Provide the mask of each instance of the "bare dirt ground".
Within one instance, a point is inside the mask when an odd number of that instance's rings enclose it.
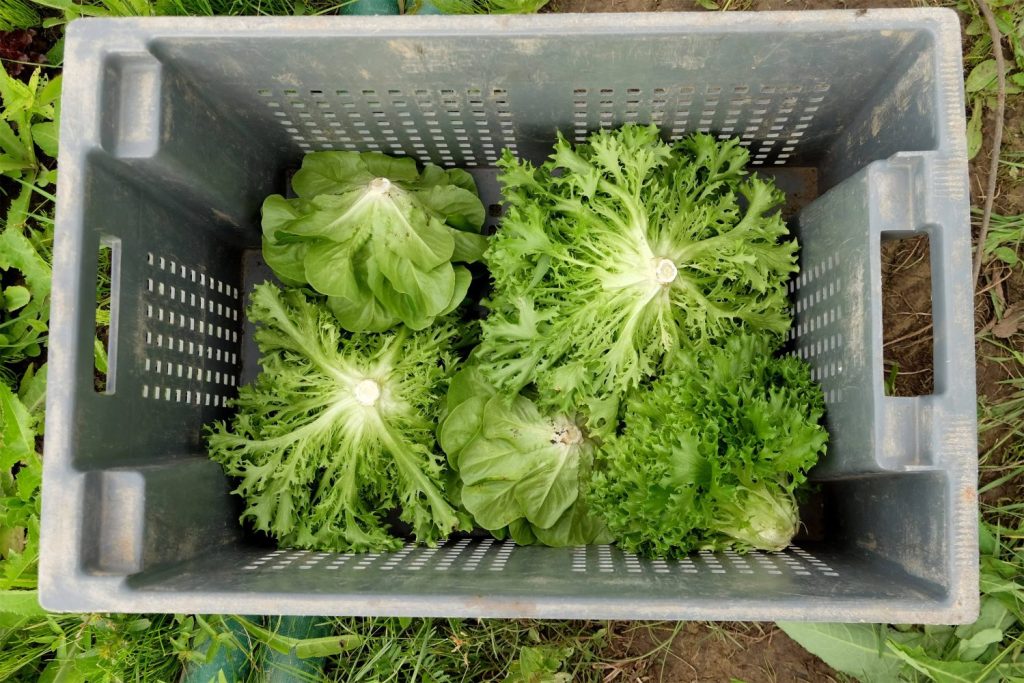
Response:
[[[802,683],[827,683],[846,680],[779,630],[768,624],[733,623],[713,624],[693,622],[679,626],[640,627],[625,625],[617,632],[613,647],[618,649],[622,663],[607,667],[605,682],[644,683],[658,681],[686,683],[727,683],[734,681],[753,683],[764,681]],[[632,658],[643,658],[632,663]]]

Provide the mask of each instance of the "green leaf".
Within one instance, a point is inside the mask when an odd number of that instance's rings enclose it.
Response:
[[[392,328],[400,323],[399,318],[388,311],[376,297],[365,297],[357,301],[352,301],[342,297],[328,297],[329,308],[344,329],[355,332],[383,332]]]
[[[3,421],[0,437],[0,472],[9,469],[17,462],[22,460],[35,452],[35,433],[33,429],[33,420],[28,411],[8,385],[0,381],[0,417]]]
[[[62,76],[59,75],[46,81],[42,88],[40,88],[36,98],[37,106],[55,105],[59,103],[62,87]]]
[[[323,240],[310,245],[303,261],[305,279],[317,291],[330,296],[340,297],[353,301],[359,301],[372,295],[367,286],[360,283],[357,278],[349,245]]]
[[[0,590],[0,612],[25,617],[37,617],[47,613],[39,604],[38,595],[35,590]]]
[[[887,635],[884,626],[873,624],[848,624],[792,622],[777,622],[778,626],[789,636],[810,652],[823,660],[834,669],[864,681],[898,681],[908,665],[903,658],[887,646]]]
[[[7,122],[0,118],[0,149],[3,153],[5,160],[4,164],[7,168],[15,170],[24,170],[34,167],[32,154]]]
[[[485,210],[475,191],[475,187],[471,190],[453,185],[437,185],[415,192],[416,197],[423,206],[455,228],[468,231],[479,232],[485,221]]]
[[[974,98],[972,104],[971,115],[967,124],[967,149],[968,159],[973,159],[979,152],[982,145],[983,105],[980,98]]]
[[[1010,10],[1006,9],[993,9],[993,15],[996,21],[997,27],[1002,35],[1009,37],[1011,41],[1015,39],[1019,41],[1021,37],[1016,26],[1014,17]]]
[[[1005,246],[1001,246],[992,251],[993,255],[995,256],[1011,267],[1016,266],[1019,262],[1019,258],[1015,250]]]
[[[10,312],[18,310],[28,304],[31,298],[30,292],[26,287],[20,286],[11,286],[3,289],[3,301],[5,309]]]
[[[981,683],[986,680],[986,665],[980,662],[963,662],[952,660],[941,660],[930,657],[919,647],[908,647],[889,639],[888,646],[895,655],[915,669],[937,683]]]
[[[985,34],[988,30],[985,20],[980,16],[974,16],[968,23],[964,29],[964,33],[967,35],[974,36]]]
[[[310,244],[304,242],[280,244],[264,238],[262,245],[262,253],[265,262],[285,285],[300,286],[305,283],[305,260]]]
[[[454,242],[454,248],[452,256],[452,261],[467,263],[473,263],[481,260],[487,247],[487,238],[482,236],[460,230],[452,230],[451,231]]]
[[[98,338],[94,338],[94,347],[93,351],[94,359],[94,367],[96,371],[104,375],[108,372],[108,363],[107,350],[105,344]]]
[[[369,283],[371,291],[383,305],[413,329],[420,329],[433,322],[433,316],[444,314],[452,300],[456,283],[455,271],[451,264],[445,263],[429,270],[422,270],[410,261],[395,255],[385,256],[374,261],[382,277],[371,278]]]
[[[33,168],[32,164],[22,159],[5,155],[0,157],[0,174],[9,175],[13,177],[19,177],[23,171]]]
[[[32,124],[32,138],[36,145],[48,156],[52,158],[56,158],[58,153],[58,138],[59,124],[56,122],[51,121]]]
[[[442,424],[438,436],[439,443],[449,456],[449,462],[455,465],[458,461],[458,456],[464,447],[478,436],[484,419],[484,411],[490,397],[489,395],[481,395],[471,397],[460,403],[450,411],[447,417]]]
[[[478,231],[484,220],[484,208],[475,194],[472,179],[430,165],[420,172],[412,158],[396,158],[378,153],[320,152],[307,155],[291,183],[299,199],[286,199],[277,195],[268,197],[263,206],[264,259],[284,282],[293,285],[308,284],[316,291],[329,297],[331,309],[345,328],[351,332],[380,331],[399,321],[413,329],[423,329],[460,304],[468,288],[468,274],[457,270],[452,263],[478,261],[486,245],[485,238],[460,228]]]
[[[34,418],[37,431],[41,430],[43,423],[43,416],[45,408],[46,388],[46,383],[48,371],[48,366],[44,363],[37,371],[33,364],[27,368],[22,378],[19,390],[19,398],[28,412]]]
[[[0,98],[3,102],[4,109],[0,113],[0,117],[7,121],[19,121],[19,115],[32,110],[35,99],[35,89],[32,84],[26,84],[8,75],[5,70],[0,75]],[[38,82],[39,69],[34,72],[33,79]],[[22,121],[28,120],[21,117]]]
[[[128,633],[140,633],[149,629],[152,624],[151,620],[146,618],[138,618],[129,622],[126,629]]]
[[[987,628],[979,631],[969,638],[958,643],[958,656],[961,660],[970,661],[979,657],[990,645],[1001,642],[1004,636],[1003,630],[998,628]]]
[[[997,78],[997,65],[994,59],[988,59],[981,62],[974,67],[968,75],[965,81],[965,90],[968,94],[984,91],[993,88]]]

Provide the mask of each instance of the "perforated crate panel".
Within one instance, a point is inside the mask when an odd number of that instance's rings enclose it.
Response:
[[[254,558],[242,567],[244,572],[275,573],[288,570],[327,572],[345,571],[398,572],[500,572],[506,570],[516,548],[514,542],[489,539],[462,539],[431,548],[407,545],[399,551],[384,553],[346,554],[297,550],[275,550]],[[561,555],[570,562],[565,569],[576,574],[605,573],[695,575],[731,574],[785,576],[792,579],[814,576],[839,577],[839,573],[813,553],[793,545],[782,553],[754,552],[743,554],[731,551],[716,553],[705,551],[677,560],[648,559],[616,549],[609,545],[572,547],[571,556]]]
[[[223,407],[236,394],[241,354],[241,291],[235,286],[207,274],[206,270],[147,252],[144,260],[149,267],[143,297],[145,320],[143,370],[149,377],[141,386],[141,398],[205,406]]]
[[[819,384],[823,390],[826,406],[833,408],[843,402],[844,334],[837,322],[842,321],[844,317],[842,289],[843,281],[838,255],[828,255],[822,263],[810,263],[804,258],[800,273],[788,283],[787,288],[793,303],[789,311],[794,323],[785,337],[792,347],[790,354],[809,362],[811,379]]]
[[[511,99],[533,97],[525,88],[517,92],[501,88],[429,89],[369,88],[350,90],[323,86],[309,90],[261,88],[256,93],[292,141],[303,151],[342,150],[371,150],[407,156],[447,166],[473,167],[494,165],[504,148],[516,155],[520,127],[514,123]],[[697,86],[567,88],[562,95],[563,120],[572,123],[563,132],[577,142],[583,142],[591,131],[630,123],[657,124],[672,141],[696,131],[717,133],[719,139],[739,137],[743,146],[749,147],[752,166],[784,165],[792,158],[825,102],[830,85],[824,81],[806,85],[763,85]]]

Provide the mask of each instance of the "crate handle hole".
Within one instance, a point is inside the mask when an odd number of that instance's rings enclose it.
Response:
[[[886,396],[920,396],[935,394],[935,382],[931,257],[928,234],[882,231],[881,238],[882,322],[883,338],[883,383]]]
[[[102,236],[97,253],[97,273],[95,287],[95,302],[93,356],[93,386],[96,393],[109,395],[115,393],[116,365],[119,310],[121,242],[118,237]]]

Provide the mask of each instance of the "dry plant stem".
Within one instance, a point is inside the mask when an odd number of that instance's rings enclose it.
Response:
[[[977,291],[975,295],[979,295],[985,293],[994,288],[998,286],[1007,280],[1012,276],[1012,271],[1007,271],[1006,275],[998,279],[991,282],[982,289]]]
[[[975,0],[988,26],[997,68],[997,78],[998,86],[996,116],[993,134],[993,140],[982,221],[980,227],[974,263],[973,278],[975,289],[977,289],[984,255],[984,247],[990,223],[996,189],[1003,130],[1003,121],[1005,113],[1006,88],[1005,77],[1005,66],[1000,33],[994,16],[986,0]]]
[[[921,328],[885,343],[884,346],[888,346],[911,339],[928,331],[934,326],[931,322],[929,324]]]

